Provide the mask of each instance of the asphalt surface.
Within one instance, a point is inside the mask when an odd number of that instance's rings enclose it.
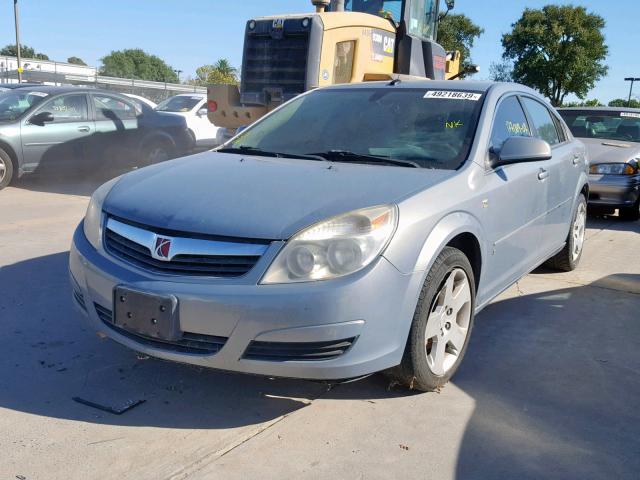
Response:
[[[379,374],[351,384],[335,385],[230,374],[143,358],[111,341],[100,338],[74,314],[67,274],[68,249],[74,228],[81,219],[96,182],[30,178],[0,193],[0,479],[253,479],[287,478],[580,479],[638,479],[640,470],[640,222],[623,222],[614,217],[590,220],[582,264],[576,272],[562,274],[539,270],[519,281],[479,315],[467,355],[456,377],[439,393],[419,394],[390,386]],[[147,401],[119,416],[72,401],[76,396],[116,407],[138,399]]]

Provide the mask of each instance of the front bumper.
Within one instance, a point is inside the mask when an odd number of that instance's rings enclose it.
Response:
[[[81,224],[75,232],[70,254],[70,270],[76,303],[94,327],[119,343],[154,357],[224,370],[264,375],[316,379],[336,379],[358,377],[400,364],[423,277],[422,273],[402,274],[390,263],[382,257],[361,272],[343,278],[314,283],[275,285],[257,285],[256,276],[248,275],[246,279],[227,282],[208,282],[143,272],[93,248],[85,238]],[[118,284],[145,292],[176,295],[179,302],[179,318],[181,331],[224,339],[222,348],[215,354],[197,354],[181,352],[118,332],[100,318],[98,312],[113,309],[113,291]],[[356,339],[346,352],[334,358],[319,360],[272,360],[245,358],[251,342],[300,346],[309,342],[330,342]],[[260,262],[254,269],[265,268]]]
[[[589,204],[600,206],[621,207],[627,207],[632,206],[637,202],[640,195],[640,175],[599,175],[589,174]]]

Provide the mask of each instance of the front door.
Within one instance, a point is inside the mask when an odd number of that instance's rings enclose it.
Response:
[[[25,120],[21,126],[21,136],[25,171],[33,170],[51,172],[81,169],[85,161],[88,141],[94,130],[94,124],[89,119],[87,98],[86,94],[80,93],[59,95],[47,101]],[[50,112],[52,121],[37,125],[29,121],[35,116],[44,112]]]
[[[533,268],[544,247],[543,241],[547,206],[548,184],[546,180],[546,162],[523,162],[500,167],[494,170],[488,170],[485,176],[486,208],[482,210],[484,216],[483,221],[487,228],[486,232],[490,241],[489,256],[483,268],[483,275],[485,286],[483,297],[491,298]],[[492,155],[498,155],[503,142],[511,136],[531,136],[531,129],[517,96],[510,96],[501,100],[497,108],[489,147]],[[484,298],[479,298],[478,303],[482,302]]]

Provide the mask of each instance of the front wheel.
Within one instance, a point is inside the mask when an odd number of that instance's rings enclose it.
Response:
[[[151,165],[169,160],[171,157],[172,150],[168,142],[164,141],[157,140],[149,143],[144,151],[144,165]]]
[[[474,320],[475,296],[475,285],[473,271],[467,258],[460,250],[447,246],[437,258],[426,279],[418,301],[404,355],[401,364],[388,372],[393,379],[411,388],[423,391],[431,391],[436,390],[448,382],[459,366],[466,351]]]
[[[1,190],[9,185],[13,177],[13,164],[10,157],[4,150],[0,149],[0,190]]]
[[[562,271],[573,271],[578,265],[582,254],[585,236],[587,213],[587,205],[585,197],[581,194],[578,199],[576,209],[574,213],[568,236],[563,250],[547,261],[547,266]]]

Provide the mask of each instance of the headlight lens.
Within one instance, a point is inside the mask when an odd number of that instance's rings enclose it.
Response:
[[[590,166],[590,174],[626,175],[632,175],[637,173],[637,169],[632,165],[628,163],[609,163],[607,164],[595,164]]]
[[[99,249],[102,247],[102,207],[105,199],[112,187],[116,184],[120,177],[116,177],[99,187],[93,194],[86,212],[83,226],[85,236],[94,248]]]
[[[397,207],[392,205],[374,207],[353,211],[315,224],[293,236],[277,256],[262,279],[261,284],[291,283],[324,280],[351,274],[367,266],[382,252],[390,240],[396,228],[398,219]]]

